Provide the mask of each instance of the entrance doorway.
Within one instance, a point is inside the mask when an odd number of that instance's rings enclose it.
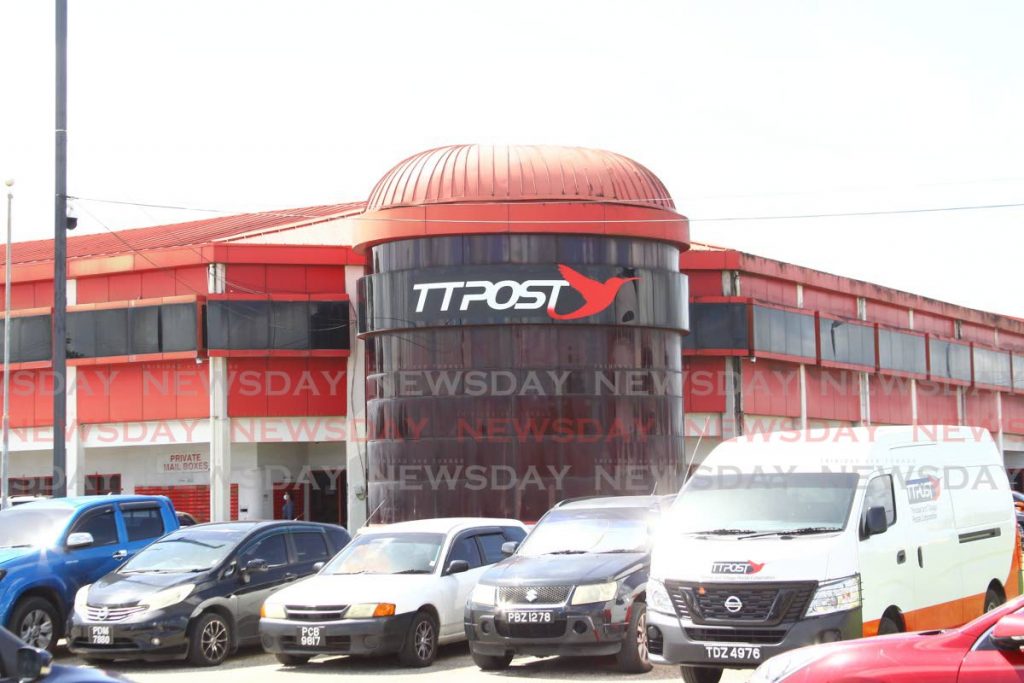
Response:
[[[313,473],[313,482],[309,489],[309,517],[310,521],[342,525],[347,526],[347,472],[335,470],[317,470]]]

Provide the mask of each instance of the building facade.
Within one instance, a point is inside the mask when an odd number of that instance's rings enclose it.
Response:
[[[294,497],[298,517],[350,525],[448,514],[495,514],[536,520],[555,500],[592,493],[672,492],[714,445],[731,436],[798,427],[900,424],[971,425],[991,431],[1019,488],[1024,458],[1024,322],[731,250],[689,243],[688,226],[658,178],[636,162],[611,153],[558,147],[489,147],[469,145],[440,148],[409,157],[380,180],[366,202],[303,208],[68,238],[68,493],[163,493],[200,519],[280,517],[284,492]],[[16,243],[13,252],[11,355],[11,493],[46,493],[52,484],[51,367],[52,242]]]

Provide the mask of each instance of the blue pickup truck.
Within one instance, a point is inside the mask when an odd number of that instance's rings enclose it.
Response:
[[[180,526],[170,499],[154,496],[92,496],[38,501],[0,511],[0,623],[31,646],[52,651],[63,632],[68,614],[78,590],[106,575],[152,542]]]

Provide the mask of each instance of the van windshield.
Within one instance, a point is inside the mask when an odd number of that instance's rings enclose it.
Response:
[[[842,530],[846,525],[859,480],[856,473],[740,473],[698,474],[689,481],[672,507],[670,529],[684,533],[697,534],[736,535],[770,533],[810,533]]]

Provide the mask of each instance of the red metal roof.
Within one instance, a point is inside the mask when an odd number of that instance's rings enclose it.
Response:
[[[366,211],[375,211],[392,207],[465,202],[504,201],[593,200],[674,209],[674,203],[662,182],[644,166],[624,156],[608,151],[574,147],[531,145],[482,145],[474,144],[441,147],[416,154],[399,163],[376,184],[369,197]]]
[[[325,205],[270,212],[249,213],[205,219],[180,223],[68,237],[68,257],[72,259],[114,255],[156,249],[196,246],[230,240],[250,233],[311,224],[360,213],[365,205],[361,202]],[[53,258],[53,240],[37,240],[14,243],[11,263],[20,264],[52,262]],[[5,247],[0,243],[0,262],[4,257]]]

